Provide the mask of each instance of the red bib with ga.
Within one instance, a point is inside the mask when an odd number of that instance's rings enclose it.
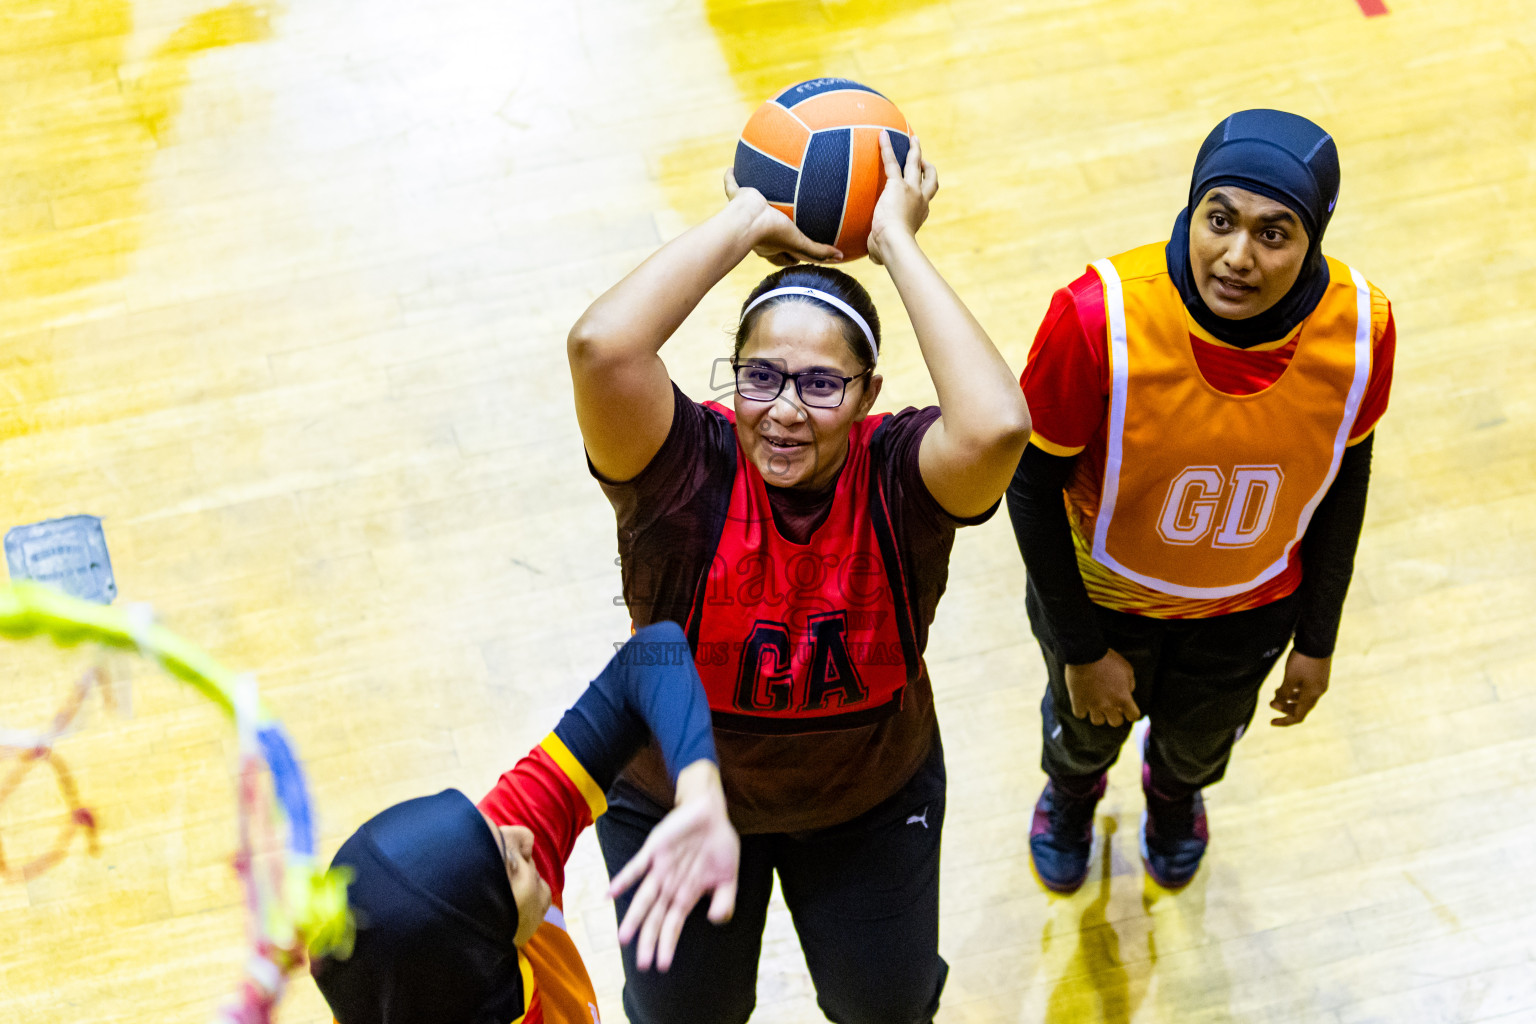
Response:
[[[1158,243],[1092,264],[1105,286],[1111,381],[1104,473],[1097,508],[1076,502],[1093,560],[1151,589],[1185,598],[1220,598],[1244,593],[1280,574],[1336,474],[1371,372],[1371,292],[1363,276],[1329,258],[1330,283],[1314,311],[1303,322],[1293,358],[1279,379],[1261,392],[1238,396],[1217,391],[1203,378],[1191,348],[1187,311],[1166,270],[1164,247]]]
[[[884,415],[863,420],[851,427],[848,456],[837,481],[830,514],[804,545],[783,538],[775,525],[764,478],[737,445],[737,465],[727,515],[704,589],[692,613],[697,664],[717,727],[743,733],[784,734],[849,729],[879,722],[901,710],[907,684],[916,678],[917,658],[909,656],[900,621],[907,605],[895,596],[905,592],[883,493],[871,465],[870,442]],[[710,402],[733,423],[734,413]]]

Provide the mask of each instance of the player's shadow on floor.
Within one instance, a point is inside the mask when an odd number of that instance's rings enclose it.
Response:
[[[1113,817],[1101,818],[1102,843],[1100,873],[1094,898],[1082,912],[1076,926],[1077,947],[1052,990],[1045,1012],[1046,1024],[1084,1024],[1091,1021],[1106,1024],[1129,1024],[1144,998],[1158,959],[1150,905],[1145,900],[1140,913],[1125,916],[1117,922],[1111,919],[1111,896],[1114,871],[1113,845],[1119,822]],[[1136,957],[1128,964],[1122,952],[1122,931],[1127,942],[1145,942],[1147,957]],[[1052,928],[1048,922],[1041,946],[1049,948]]]
[[[1075,921],[1076,946],[1050,992],[1044,1015],[1045,1024],[1129,1024],[1143,1007],[1159,964],[1161,935],[1163,970],[1154,1003],[1225,1010],[1231,1001],[1230,981],[1221,947],[1208,941],[1205,929],[1207,890],[1215,865],[1206,864],[1188,887],[1175,893],[1162,888],[1143,874],[1135,832],[1127,840],[1120,871],[1119,900],[1113,899],[1116,864],[1114,842],[1119,826],[1118,818],[1106,816],[1099,823],[1102,842],[1100,870],[1092,898]],[[1042,950],[1048,952],[1054,927],[1048,920],[1042,939]],[[1078,901],[1059,901],[1059,908],[1069,911]]]

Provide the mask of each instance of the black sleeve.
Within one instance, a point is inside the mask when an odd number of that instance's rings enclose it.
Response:
[[[1293,648],[1305,655],[1321,658],[1333,655],[1342,609],[1352,575],[1355,555],[1365,512],[1374,438],[1373,434],[1345,450],[1337,476],[1316,511],[1302,541],[1302,582],[1299,589],[1301,604]]]
[[[679,772],[699,759],[717,761],[707,700],[686,637],[678,624],[668,621],[641,628],[624,644],[557,725],[554,732],[605,792],[633,757],[654,735],[661,749],[671,781],[675,784]]]
[[[1092,603],[1087,594],[1077,563],[1062,493],[1076,457],[1055,456],[1030,443],[1025,450],[1007,493],[1009,515],[1048,636],[1042,638],[1066,664],[1087,664],[1101,658],[1109,651]]]

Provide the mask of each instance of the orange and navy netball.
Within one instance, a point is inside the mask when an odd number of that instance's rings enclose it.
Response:
[[[850,260],[865,255],[872,213],[886,179],[879,149],[878,132],[887,131],[897,160],[904,166],[910,143],[910,126],[896,106],[879,92],[844,78],[818,78],[788,87],[758,108],[746,124],[735,152],[734,173],[739,186],[756,188],[776,208],[787,215],[814,241],[835,246]]]

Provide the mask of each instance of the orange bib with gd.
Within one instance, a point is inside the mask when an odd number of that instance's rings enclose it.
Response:
[[[1187,598],[1221,598],[1243,593],[1279,575],[1335,476],[1370,376],[1372,351],[1371,290],[1365,278],[1343,263],[1328,259],[1330,282],[1315,310],[1302,323],[1294,355],[1280,379],[1260,393],[1238,396],[1216,391],[1200,373],[1191,345],[1189,319],[1181,297],[1167,272],[1163,244],[1153,244],[1093,264],[1105,291],[1111,379],[1104,474],[1097,509],[1075,502],[1094,559],[1119,574],[1160,592]]]

